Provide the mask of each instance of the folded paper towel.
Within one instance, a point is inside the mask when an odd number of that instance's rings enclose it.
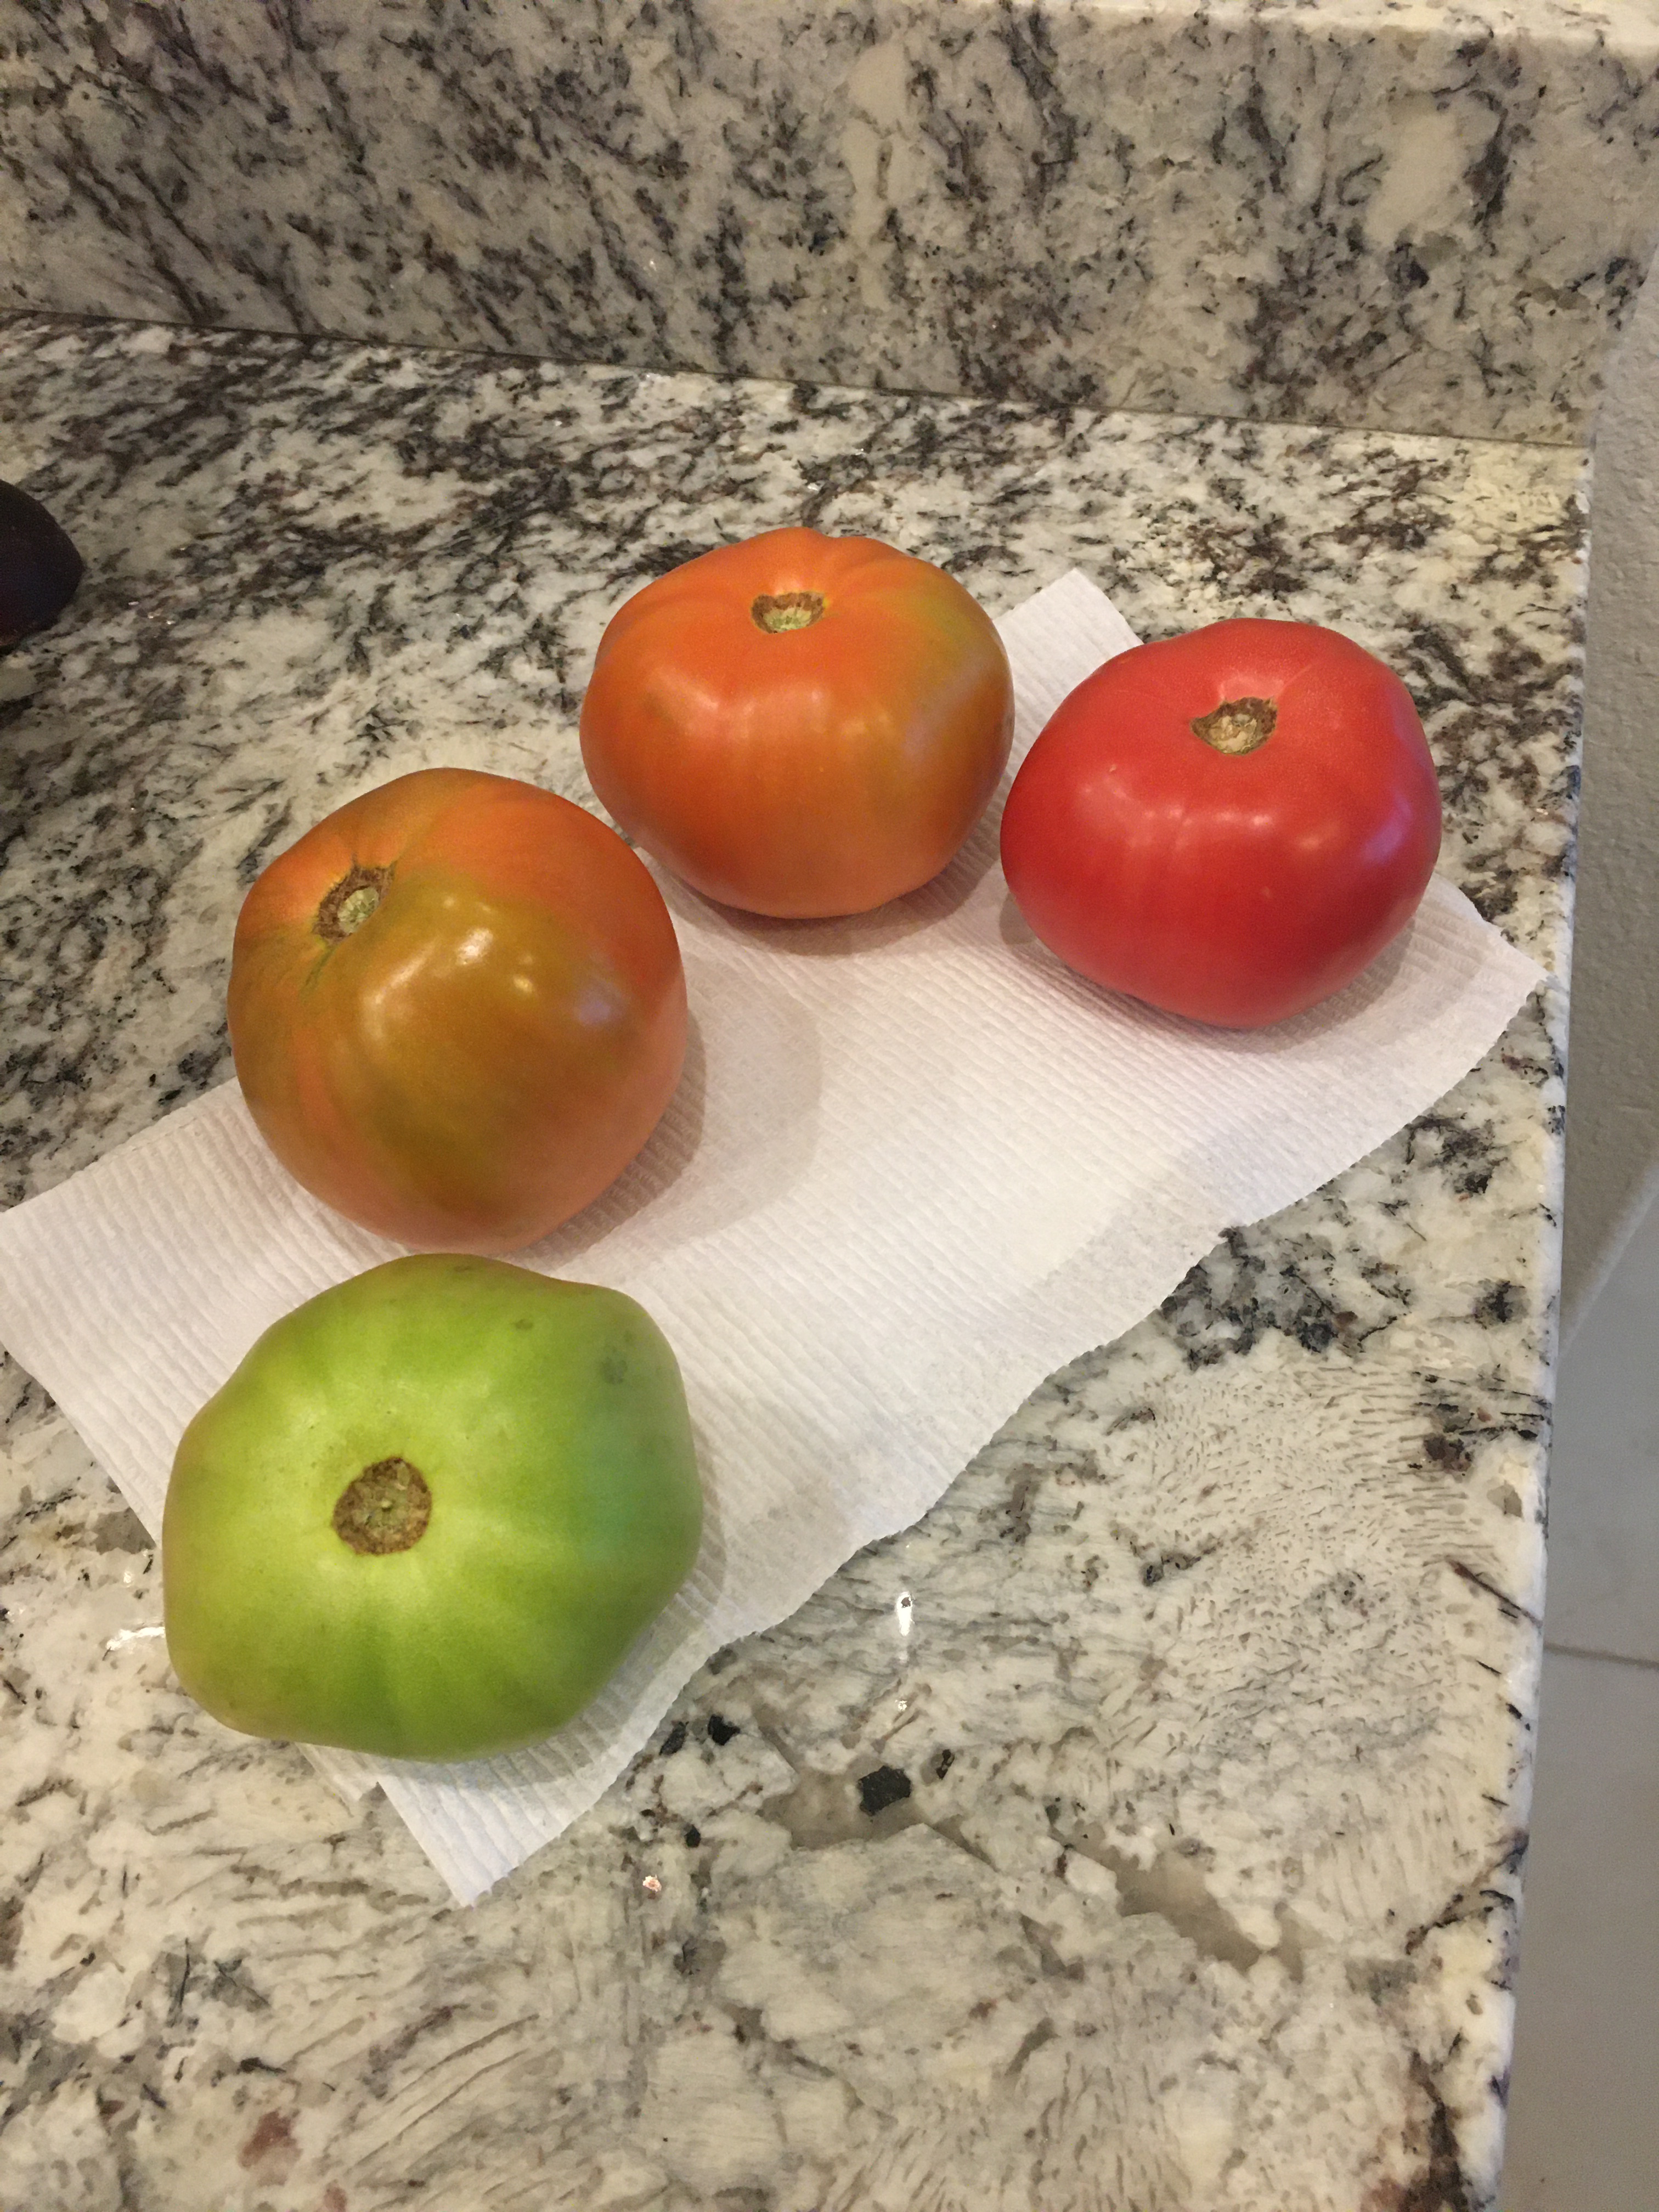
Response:
[[[714,1650],[786,1617],[860,1547],[912,1523],[1049,1372],[1149,1312],[1229,1226],[1269,1215],[1328,1180],[1442,1096],[1493,1043],[1541,972],[1437,878],[1408,933],[1337,1000],[1267,1032],[1214,1033],[1103,994],[1065,971],[1024,928],[996,865],[996,808],[938,881],[877,914],[829,924],[773,923],[722,912],[665,879],[688,972],[694,1036],[683,1086],[647,1149],[599,1204],[521,1258],[528,1265],[625,1289],[652,1310],[678,1352],[693,1412],[710,1511],[695,1575],[594,1705],[544,1747],[442,1770],[319,1752],[318,1765],[348,1792],[380,1783],[459,1899],[476,1898],[587,1808],[646,1741],[678,1689]],[[0,1218],[0,1340],[43,1384],[153,1533],[181,1429],[268,1325],[305,1297],[396,1251],[312,1200],[270,1157],[231,1083],[175,1114],[68,1182]],[[1135,637],[1104,595],[1073,571],[1001,620],[1018,698],[1015,764],[1066,692]]]

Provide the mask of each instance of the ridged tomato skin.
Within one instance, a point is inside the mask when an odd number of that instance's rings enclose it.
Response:
[[[648,1314],[625,1294],[477,1256],[420,1254],[379,1265],[313,1297],[269,1328],[184,1431],[167,1492],[161,1551],[168,1656],[185,1689],[226,1725],[252,1735],[331,1744],[372,1754],[433,1761],[477,1758],[539,1741],[587,1705],[694,1567],[704,1509],[690,1415],[673,1350]]]
[[[1315,624],[1238,617],[1127,651],[1101,666],[1062,702],[1021,764],[1006,801],[1000,832],[1002,866],[1017,907],[1036,935],[1066,964],[1098,984],[1206,1024],[1249,1029],[1280,1022],[1332,996],[1365,969],[1412,920],[1436,865],[1443,829],[1435,764],[1406,685],[1380,660],[1340,633]],[[1202,723],[1221,740],[1242,732],[1249,750],[1224,750],[1194,726]]]
[[[876,541],[789,527],[699,556],[633,594],[606,626],[580,714],[580,750],[594,790],[624,833],[704,896],[734,907],[778,917],[820,918],[868,910],[930,881],[957,852],[998,787],[1012,739],[1012,687],[1006,653],[990,618],[961,585],[937,567]]]
[[[686,1048],[687,999],[678,939],[661,895],[645,866],[610,827],[565,799],[513,778],[438,768],[404,776],[344,805],[270,864],[247,894],[236,928],[227,1007],[237,1075],[252,1118],[279,1160],[305,1188],[357,1224],[408,1245],[495,1255],[532,1244],[599,1197],[645,1144],[677,1087]]]

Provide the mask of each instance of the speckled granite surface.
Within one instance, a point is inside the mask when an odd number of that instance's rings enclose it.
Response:
[[[233,1739],[184,1702],[166,1674],[155,1565],[140,1530],[35,1391],[7,1368],[0,1532],[0,2204],[149,2212],[382,2212],[406,2204],[935,2212],[1480,2212],[1493,2202],[1534,1696],[1559,1170],[1562,999],[1553,991],[1435,1111],[1297,1208],[1229,1237],[1155,1316],[1048,1383],[915,1530],[855,1559],[793,1620],[715,1662],[595,1811],[472,1912],[459,1911],[383,1805],[339,1803],[296,1753]],[[996,611],[1076,562],[1150,635],[1233,611],[1333,621],[1395,661],[1422,703],[1448,800],[1447,872],[1552,969],[1565,963],[1582,508],[1567,451],[895,398],[144,330],[83,333],[25,319],[0,332],[4,467],[58,511],[88,556],[88,579],[65,622],[0,663],[4,1195],[43,1188],[226,1072],[220,1000],[239,893],[270,849],[355,790],[420,763],[474,763],[582,793],[574,713],[605,614],[635,581],[720,538],[795,519],[884,535],[949,565]]]
[[[487,348],[578,360],[1129,407],[1577,441],[1588,426],[1603,361],[1659,236],[1659,27],[1644,0],[1257,0],[1199,8],[1181,0],[331,0],[255,9],[210,0],[92,0],[70,9],[0,0],[0,302],[21,307]]]

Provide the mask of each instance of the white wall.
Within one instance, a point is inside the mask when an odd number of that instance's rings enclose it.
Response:
[[[1585,763],[1571,1013],[1563,1299],[1563,1334],[1572,1334],[1637,1226],[1659,1196],[1659,276],[1650,273],[1610,374],[1595,442],[1586,667]]]

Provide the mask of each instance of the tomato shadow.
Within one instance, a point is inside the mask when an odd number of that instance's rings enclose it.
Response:
[[[782,956],[805,958],[856,957],[921,938],[949,921],[968,901],[999,860],[1000,817],[1010,776],[1006,778],[974,830],[948,865],[927,883],[866,913],[817,920],[763,916],[710,899],[655,865],[653,871],[676,921],[744,939]]]
[[[1070,969],[1038,939],[1020,912],[1011,892],[1006,895],[999,915],[999,932],[1004,943],[1028,973],[1077,1005],[1092,1006],[1144,1031],[1203,1043],[1233,1057],[1258,1058],[1278,1057],[1337,1031],[1363,1015],[1394,987],[1407,956],[1414,925],[1410,924],[1341,991],[1301,1013],[1261,1029],[1231,1029],[1175,1014],[1093,982]]]
[[[840,1487],[846,1478],[847,1447],[798,1405],[748,1387],[736,1392],[691,1368],[685,1376],[695,1446],[703,1480],[705,1514],[702,1548],[686,1590],[705,1617],[721,1610],[753,1620],[752,1634],[791,1615],[867,1540]]]
[[[523,1259],[550,1272],[556,1272],[665,1196],[687,1172],[701,1147],[706,1118],[708,1088],[707,1056],[702,1029],[695,1015],[688,1017],[686,1052],[680,1080],[662,1116],[641,1152],[600,1196],[570,1220],[529,1249]]]
[[[717,968],[689,946],[686,965],[690,997],[702,1012],[690,1018],[685,1067],[678,1090],[650,1139],[613,1184],[579,1215],[530,1249],[527,1263],[562,1273],[603,1243],[616,1243],[605,1258],[623,1270],[744,1220],[787,1194],[808,1169],[818,1146],[823,1063],[818,1025],[781,970],[727,960]]]

